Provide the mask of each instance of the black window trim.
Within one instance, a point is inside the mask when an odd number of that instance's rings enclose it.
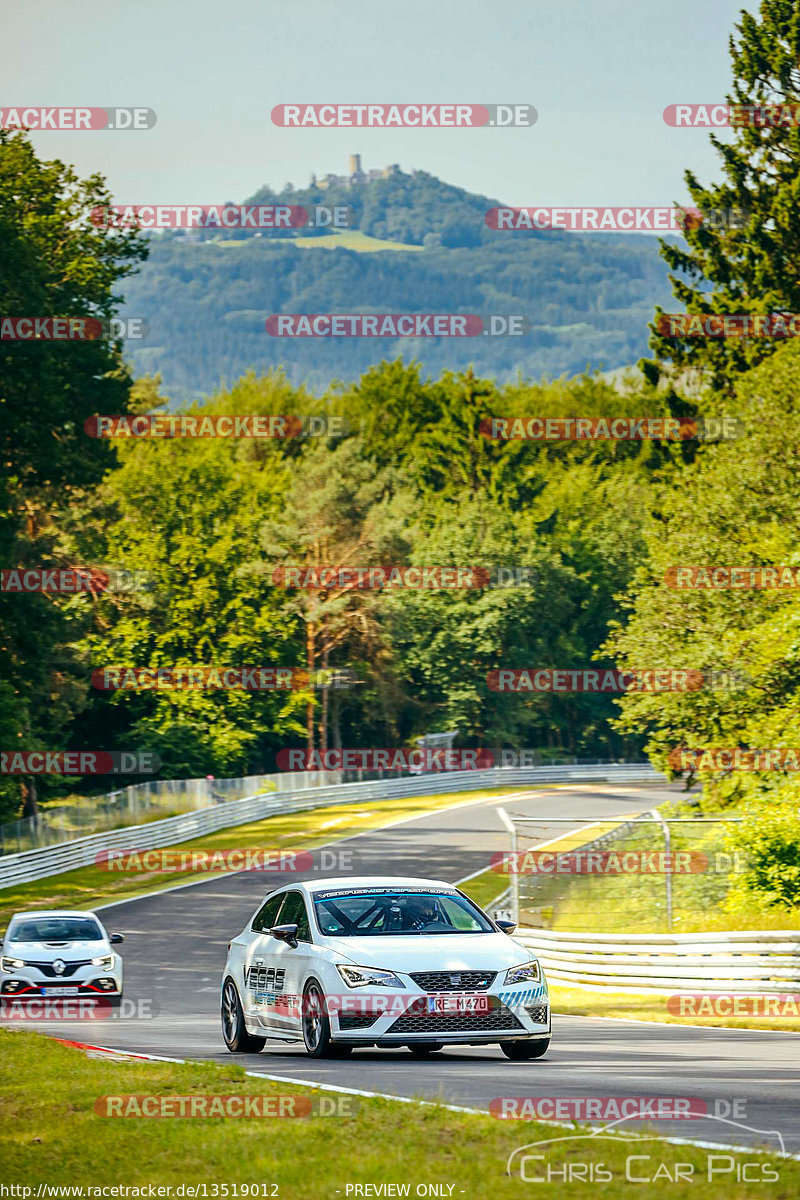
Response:
[[[264,930],[256,927],[255,923],[259,916],[266,906],[269,901],[276,898],[280,898],[280,902],[276,911],[276,919],[280,914],[285,896],[287,893],[281,889],[277,889],[271,893],[268,894],[251,920],[250,931],[256,933],[261,934],[265,932]]]
[[[303,892],[295,885],[289,885],[284,895],[284,903],[282,903],[278,911],[278,916],[281,916],[286,899],[293,895],[298,895],[303,903],[306,915],[309,937],[306,943],[304,939],[297,939],[305,944],[313,944],[314,940],[307,898]],[[277,924],[286,923],[278,921]]]
[[[284,885],[284,889],[277,889],[268,895],[252,918],[250,929],[252,933],[263,934],[269,930],[255,928],[255,921],[266,906],[269,901],[279,896],[281,901],[276,912],[275,926],[280,924],[279,918],[283,909],[286,898],[294,892],[299,894],[304,903],[309,927],[309,940],[307,944],[314,944],[314,931],[310,909],[312,913],[314,908],[313,902],[309,908],[308,899],[296,885]]]

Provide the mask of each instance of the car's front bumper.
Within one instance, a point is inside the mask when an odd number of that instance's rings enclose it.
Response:
[[[481,1044],[523,1038],[550,1036],[550,1002],[544,980],[510,987],[495,987],[481,994],[489,1003],[488,1011],[465,1013],[454,1011],[444,1013],[427,1011],[427,1002],[434,994],[438,1000],[449,993],[397,992],[386,1013],[375,1014],[365,989],[359,989],[360,995],[353,1003],[330,1015],[332,1040],[354,1044],[406,1044],[435,1041],[447,1044]]]
[[[114,997],[122,995],[123,981],[122,963],[120,959],[110,970],[99,966],[88,964],[62,976],[55,976],[30,966],[17,969],[12,972],[0,972],[0,995],[4,998],[42,996],[100,996]]]

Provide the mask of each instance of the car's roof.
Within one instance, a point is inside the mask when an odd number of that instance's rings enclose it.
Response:
[[[323,890],[338,889],[382,888],[391,889],[395,887],[424,889],[429,888],[455,890],[455,885],[444,881],[426,878],[399,876],[376,875],[372,876],[357,876],[331,877],[306,881],[304,887],[312,893]]]
[[[96,914],[90,911],[80,910],[29,910],[15,913],[11,919],[30,919],[59,917],[92,918],[97,919]]]

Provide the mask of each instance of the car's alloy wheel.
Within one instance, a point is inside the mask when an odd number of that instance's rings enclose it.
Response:
[[[223,1038],[230,1053],[259,1053],[264,1047],[267,1038],[250,1035],[246,1029],[243,1010],[237,989],[232,979],[228,978],[223,986],[221,1013]]]
[[[530,1060],[542,1057],[548,1050],[551,1038],[547,1037],[521,1040],[500,1041],[500,1047],[506,1057],[513,1061]]]
[[[331,1040],[330,1022],[326,1009],[325,998],[321,988],[315,981],[311,981],[306,987],[303,998],[302,1033],[307,1054],[313,1058],[335,1057],[340,1047],[335,1047]]]
[[[408,1044],[407,1049],[416,1057],[426,1057],[433,1053],[441,1051],[444,1047],[444,1043],[438,1042],[430,1042],[426,1043]]]

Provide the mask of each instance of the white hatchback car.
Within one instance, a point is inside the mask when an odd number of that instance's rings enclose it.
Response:
[[[106,996],[114,1006],[120,1002],[123,988],[123,968],[121,956],[111,948],[125,939],[121,934],[108,934],[96,916],[89,912],[59,910],[17,913],[12,917],[3,939],[0,961],[0,997],[58,996]]]
[[[551,1027],[547,986],[539,962],[510,935],[514,924],[494,921],[454,885],[435,880],[382,877],[350,878],[293,883],[271,893],[244,929],[230,944],[222,982],[222,1029],[230,1053],[260,1052],[268,1039],[303,1043],[311,1057],[345,1054],[355,1046],[404,1046],[420,1056],[440,1050],[446,1045],[498,1043],[508,1059],[540,1058],[549,1047]]]

